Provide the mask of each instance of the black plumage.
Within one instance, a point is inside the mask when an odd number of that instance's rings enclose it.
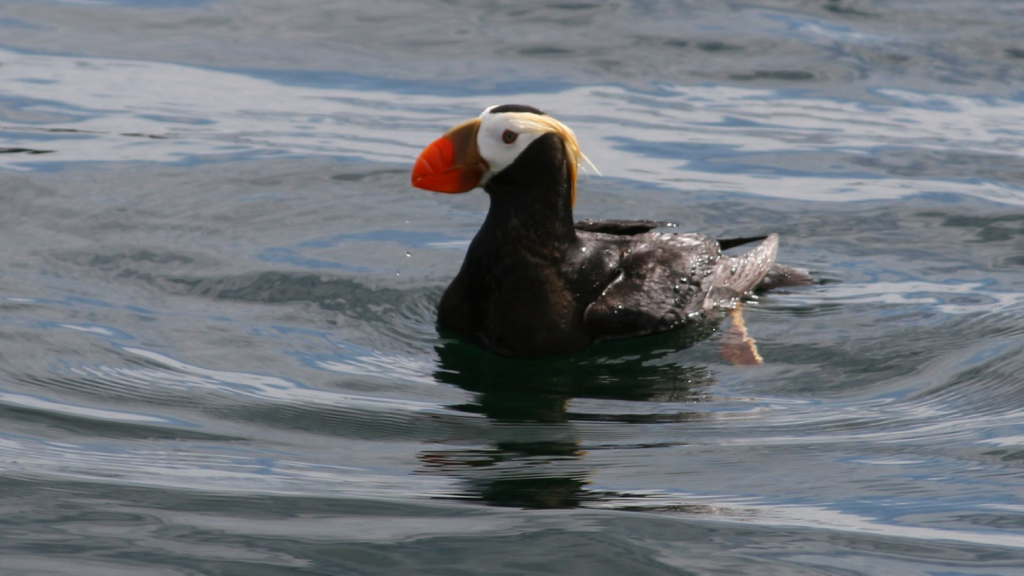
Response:
[[[789,283],[803,275],[773,264],[779,240],[776,235],[719,242],[706,236],[654,231],[668,223],[652,221],[611,221],[574,223],[572,211],[573,175],[562,139],[557,133],[547,133],[534,140],[509,166],[491,176],[483,186],[492,201],[484,223],[470,245],[463,266],[442,297],[437,320],[441,330],[476,339],[495,352],[517,356],[541,356],[579,351],[596,340],[635,336],[677,328],[704,317],[715,308],[734,306],[739,299],[757,288]],[[721,249],[760,241],[751,251],[738,256],[724,255]]]

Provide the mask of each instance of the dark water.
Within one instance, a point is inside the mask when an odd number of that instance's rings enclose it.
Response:
[[[0,574],[487,574],[1018,575],[1024,568],[1024,4],[992,1],[513,2],[8,1],[0,8]],[[745,307],[744,317],[766,364],[742,369],[720,359],[722,333],[665,335],[601,345],[576,356],[532,362],[502,359],[434,332],[435,305],[487,210],[483,194],[448,197],[410,189],[407,172],[420,146],[487,105],[506,102],[536,104],[572,126],[603,175],[584,178],[577,207],[579,218],[664,218],[710,234],[782,233],[782,261],[811,269],[821,284],[769,294]]]

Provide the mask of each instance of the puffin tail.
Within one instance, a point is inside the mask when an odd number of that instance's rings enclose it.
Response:
[[[717,307],[722,308],[733,308],[739,299],[755,290],[759,284],[772,269],[778,248],[778,235],[773,233],[769,235],[757,246],[748,252],[735,256],[724,256],[717,264],[711,278],[713,287],[708,293],[703,304],[705,310]]]

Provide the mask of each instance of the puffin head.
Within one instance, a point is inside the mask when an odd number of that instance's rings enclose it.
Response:
[[[460,193],[469,191],[478,186],[485,186],[489,180],[511,166],[530,145],[547,134],[554,134],[562,143],[570,177],[571,203],[575,201],[577,172],[583,162],[593,165],[580,150],[575,135],[571,129],[538,109],[523,105],[508,104],[488,107],[476,118],[457,125],[425,147],[415,162],[411,177],[412,185],[419,188],[443,193]]]

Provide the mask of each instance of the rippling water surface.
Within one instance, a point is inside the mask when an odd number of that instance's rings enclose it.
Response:
[[[841,574],[1018,575],[1024,570],[1024,308],[1024,9],[1016,2],[759,1],[742,3],[337,2],[113,0],[104,2],[13,1],[0,4],[0,570],[5,574]],[[578,218],[664,218],[713,235],[782,234],[781,261],[812,270],[819,284],[767,294],[743,309],[765,364],[735,367],[720,356],[728,321],[709,334],[675,333],[599,345],[576,356],[532,361],[505,359],[436,334],[435,305],[487,210],[485,195],[445,196],[410,189],[407,170],[422,145],[488,104],[532,103],[571,125],[602,174],[584,177],[577,209]]]

